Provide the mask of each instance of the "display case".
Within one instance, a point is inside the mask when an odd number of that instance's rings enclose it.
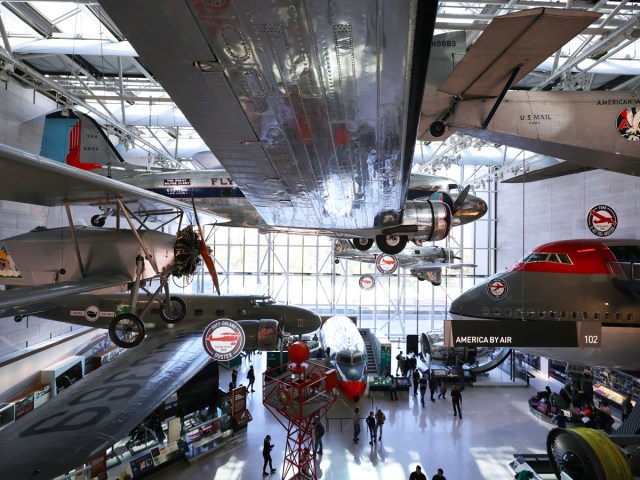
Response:
[[[48,384],[38,384],[30,387],[7,400],[15,405],[15,419],[18,419],[43,404],[51,398],[51,386]]]
[[[68,387],[84,376],[84,362],[82,356],[71,356],[46,368],[41,371],[41,383],[50,385],[52,396],[56,396],[61,391]]]
[[[634,404],[637,399],[640,398],[640,380],[632,374],[616,370],[599,367],[593,368],[594,393],[613,402],[620,407],[623,400],[626,395],[630,395]]]

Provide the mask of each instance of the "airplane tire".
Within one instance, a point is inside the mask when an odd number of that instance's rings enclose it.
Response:
[[[161,317],[166,323],[173,324],[180,322],[184,318],[186,314],[187,307],[185,302],[182,298],[175,296],[171,296],[169,299],[169,305],[167,302],[163,302],[159,312]]]
[[[126,313],[117,316],[113,319],[109,327],[109,336],[115,345],[122,348],[132,348],[140,344],[144,338],[145,334],[145,328],[143,323],[137,315]]]
[[[91,222],[92,226],[97,227],[102,227],[105,225],[106,221],[106,217],[102,215],[95,215],[91,218]]]
[[[430,125],[429,129],[430,135],[437,138],[442,136],[445,132],[446,128],[445,124],[441,121],[435,121]]]
[[[395,255],[400,253],[405,247],[408,241],[406,236],[394,234],[388,235],[380,235],[376,236],[376,243],[378,247],[383,253],[391,255]]]
[[[353,238],[352,242],[355,248],[360,251],[366,251],[370,249],[373,245],[374,242],[373,239],[367,238]]]
[[[441,284],[441,282],[431,282],[433,286],[440,286]]]

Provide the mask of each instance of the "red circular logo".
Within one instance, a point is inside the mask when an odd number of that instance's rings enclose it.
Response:
[[[375,286],[375,278],[370,274],[365,274],[360,277],[359,281],[359,285],[361,289],[366,290],[370,290],[374,288]]]
[[[245,342],[245,336],[244,331],[238,323],[229,319],[217,319],[208,325],[203,334],[203,343],[205,351],[216,360],[230,360],[238,356],[244,348]]]
[[[376,266],[379,273],[386,274],[391,274],[395,272],[398,266],[398,261],[396,255],[382,254],[377,256],[376,261]]]
[[[507,293],[507,285],[505,281],[499,278],[490,281],[487,285],[487,292],[489,296],[496,300],[501,299],[505,297]]]

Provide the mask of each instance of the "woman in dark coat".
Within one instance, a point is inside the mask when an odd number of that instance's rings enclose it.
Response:
[[[267,464],[269,465],[271,474],[277,471],[273,468],[271,455],[270,453],[274,446],[271,442],[271,438],[270,435],[267,435],[264,440],[263,449],[263,456],[264,460],[263,471],[263,476],[267,476],[268,474],[266,471]]]

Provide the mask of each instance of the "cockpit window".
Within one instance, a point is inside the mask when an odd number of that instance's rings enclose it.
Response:
[[[619,262],[640,262],[640,246],[635,245],[625,246],[616,246],[610,245],[609,248]]]
[[[523,259],[522,263],[537,263],[541,262],[556,263],[566,264],[571,265],[572,263],[568,254],[561,253],[559,254],[554,253],[532,252]]]
[[[459,185],[455,184],[450,184],[449,183],[448,188],[449,193],[459,193],[463,190],[462,189]]]
[[[275,303],[276,303],[274,299],[273,298],[269,296],[265,296],[265,297],[253,300],[252,303],[256,306],[264,306],[271,305]]]
[[[338,362],[343,363],[351,363],[351,359],[350,355],[346,354],[339,354],[337,360]]]

